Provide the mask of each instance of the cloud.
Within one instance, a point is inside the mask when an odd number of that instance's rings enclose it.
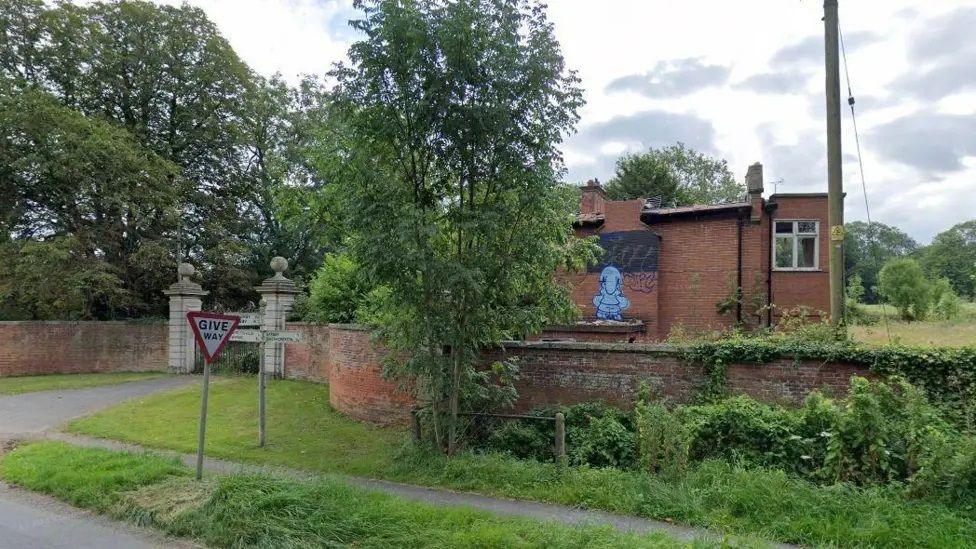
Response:
[[[824,192],[826,188],[826,145],[821,131],[811,129],[800,132],[792,141],[782,140],[774,133],[769,125],[763,125],[756,129],[762,146],[764,170],[768,175],[766,179],[770,181],[783,179],[779,190],[785,193],[808,192]]]
[[[894,120],[876,127],[870,133],[870,140],[875,150],[886,159],[913,167],[931,176],[943,175],[964,168],[963,157],[976,156],[976,142],[973,138],[976,133],[976,115],[961,115],[940,113],[924,110]]]
[[[961,8],[947,14],[928,20],[910,35],[908,53],[913,65],[913,71],[898,78],[892,83],[892,87],[915,97],[934,100],[969,89],[976,89],[976,42],[973,38],[973,30],[976,26],[976,8]]]
[[[728,66],[704,64],[699,58],[686,58],[658,62],[651,70],[642,74],[632,74],[620,77],[610,82],[606,88],[606,92],[630,91],[652,98],[675,97],[688,94],[704,88],[721,85],[727,81],[730,70]]]
[[[772,56],[770,61],[772,65],[780,65],[784,64],[797,65],[824,64],[824,37],[820,35],[812,35],[779,50]],[[858,31],[844,36],[845,46],[849,53],[856,49],[880,39],[879,35],[870,32]]]
[[[784,94],[800,93],[804,91],[811,75],[808,71],[788,70],[780,72],[771,72],[755,74],[735,84],[735,88],[750,90],[759,93]]]
[[[648,110],[629,115],[619,116],[587,126],[567,141],[566,147],[570,181],[585,180],[595,176],[605,180],[612,174],[616,159],[623,153],[640,151],[674,144],[680,141],[699,151],[715,154],[715,130],[712,123],[693,114],[669,112],[660,110]],[[606,154],[600,149],[622,150],[621,154]]]

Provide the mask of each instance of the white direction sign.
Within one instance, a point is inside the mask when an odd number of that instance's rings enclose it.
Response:
[[[240,318],[239,327],[249,327],[260,326],[262,322],[261,314],[257,312],[232,312],[227,314],[232,316],[236,316]]]
[[[246,328],[244,329],[238,329],[233,332],[230,337],[230,341],[237,342],[260,343],[264,341],[263,334],[259,329],[250,329]]]
[[[264,331],[264,342],[292,342],[301,340],[301,334],[295,331],[273,330],[273,331]]]
[[[206,360],[209,364],[214,361],[238,325],[239,318],[235,316],[199,311],[191,311],[186,314],[198,345],[203,353]]]

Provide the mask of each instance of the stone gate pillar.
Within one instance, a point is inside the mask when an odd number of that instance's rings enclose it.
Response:
[[[254,289],[262,296],[263,305],[261,330],[284,330],[286,317],[294,302],[295,296],[299,292],[294,283],[282,274],[288,267],[287,259],[279,256],[273,258],[270,265],[276,274]],[[264,347],[265,373],[280,378],[284,373],[284,342],[267,343]]]
[[[174,373],[191,373],[194,366],[194,352],[195,346],[194,337],[186,318],[186,312],[201,310],[202,302],[202,297],[208,294],[199,284],[194,283],[190,279],[194,272],[194,267],[188,263],[180,263],[178,269],[178,281],[162,292],[169,297],[168,344],[168,358],[169,370]]]

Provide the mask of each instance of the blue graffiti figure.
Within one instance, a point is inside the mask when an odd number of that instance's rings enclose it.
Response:
[[[621,312],[630,306],[630,301],[623,295],[621,287],[623,282],[623,278],[619,270],[612,266],[606,266],[600,274],[600,292],[593,297],[593,303],[597,310],[597,317],[606,320],[622,320]]]

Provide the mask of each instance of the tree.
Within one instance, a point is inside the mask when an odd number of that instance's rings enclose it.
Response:
[[[356,321],[356,311],[362,304],[373,287],[358,264],[346,254],[328,254],[310,284],[309,306],[309,320],[330,323],[348,323]]]
[[[615,175],[607,184],[605,188],[608,198],[615,200],[628,200],[638,198],[660,198],[662,207],[674,206],[678,204],[678,181],[673,169],[662,161],[659,157],[649,153],[625,155],[616,161]]]
[[[641,153],[626,155],[617,161],[615,177],[607,183],[607,195],[616,200],[661,197],[663,206],[724,203],[741,200],[746,192],[744,186],[736,180],[725,160],[718,159],[689,148],[679,141],[674,145]]]
[[[335,231],[311,215],[304,219],[305,206],[334,186],[301,158],[328,109],[325,89],[311,78],[293,90],[276,77],[265,79],[254,74],[241,60],[201,9],[185,5],[174,7],[133,0],[117,0],[80,6],[65,2],[47,4],[39,0],[0,0],[0,92],[12,96],[31,90],[43,90],[72,110],[125,130],[142,147],[175,165],[182,182],[172,214],[181,218],[183,248],[187,257],[198,265],[210,290],[207,306],[238,307],[258,298],[253,291],[273,255],[287,255],[298,277],[310,275],[335,241],[327,241]],[[168,258],[153,256],[145,265],[165,265],[166,278],[171,282],[175,247],[148,246],[142,255],[165,249]],[[156,235],[175,241],[176,223]],[[320,201],[306,210],[314,214],[334,203]],[[145,274],[163,280],[163,270]]]
[[[514,391],[488,383],[493,376],[476,368],[484,350],[573,313],[572,300],[553,275],[559,266],[577,266],[592,253],[592,242],[574,240],[571,224],[576,205],[573,191],[557,184],[564,170],[558,145],[577,120],[582,97],[575,74],[566,69],[543,5],[531,0],[438,1],[358,0],[364,18],[352,23],[366,37],[349,48],[350,65],[336,67],[337,99],[350,135],[347,158],[352,254],[370,279],[389,288],[385,306],[392,311],[379,333],[402,360],[389,362],[392,375],[413,379],[413,391],[429,413],[435,440],[451,453],[456,449],[459,408],[483,405],[493,396],[510,403]]]
[[[154,267],[176,249],[172,236],[176,223],[174,207],[182,185],[176,166],[141,146],[129,133],[106,122],[85,117],[42,92],[30,89],[13,96],[0,96],[0,232],[16,240],[12,248],[23,254],[31,251],[36,260],[31,263],[20,262],[8,275],[19,280],[5,279],[3,284],[16,286],[25,282],[23,270],[33,263],[45,278],[60,268],[48,270],[57,257],[72,263],[62,268],[79,272],[60,277],[59,284],[77,282],[106,283],[129,296],[124,300],[117,297],[101,299],[99,290],[89,289],[94,300],[64,298],[57,307],[27,303],[27,295],[46,301],[41,292],[13,292],[10,299],[24,308],[22,317],[50,319],[55,311],[72,318],[108,318],[117,314],[130,315],[164,308],[163,284]],[[68,289],[59,292],[63,297],[84,289]],[[172,261],[167,261],[167,273],[172,273]]]
[[[928,312],[931,302],[932,292],[923,270],[916,260],[908,258],[897,258],[887,262],[879,273],[879,291],[886,301],[898,309],[903,319],[908,320],[922,320]]]
[[[935,236],[932,243],[921,252],[921,261],[927,272],[933,278],[946,277],[957,293],[970,299],[976,298],[976,285],[972,276],[976,262],[976,220],[958,224]]]
[[[877,303],[880,297],[877,291],[879,272],[886,262],[894,258],[906,257],[916,252],[919,247],[917,242],[898,228],[878,222],[869,224],[861,220],[845,224],[845,239],[844,243],[845,269],[848,286],[854,276],[860,277],[864,290],[864,301],[868,303]]]

